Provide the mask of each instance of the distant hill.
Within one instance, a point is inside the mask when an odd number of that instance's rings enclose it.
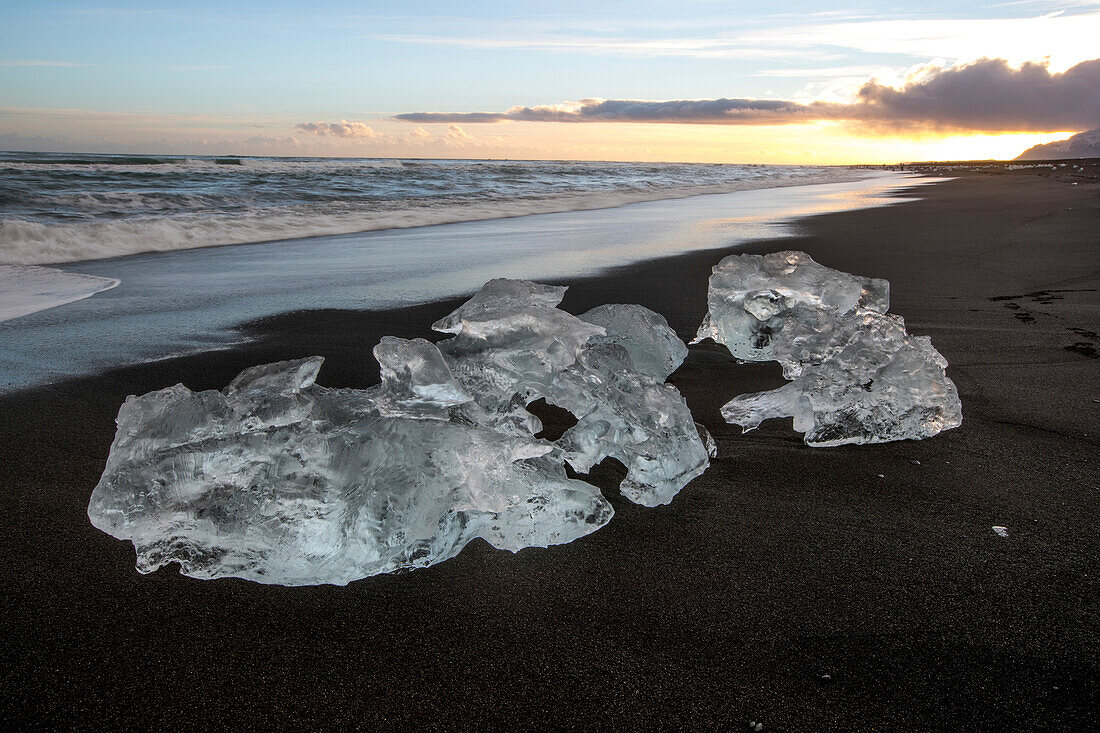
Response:
[[[1043,144],[1036,145],[1028,149],[1014,160],[1041,160],[1083,158],[1100,158],[1100,128],[1079,133],[1065,140]]]

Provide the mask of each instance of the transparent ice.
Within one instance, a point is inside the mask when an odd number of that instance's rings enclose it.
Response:
[[[805,443],[816,446],[926,438],[961,424],[961,405],[954,383],[945,375],[946,360],[933,348],[929,337],[908,336],[902,317],[889,313],[889,285],[886,280],[861,277],[823,267],[803,252],[786,251],[764,255],[736,255],[725,258],[713,269],[708,291],[708,311],[695,340],[710,338],[725,345],[741,361],[778,361],[789,383],[775,390],[738,396],[721,409],[726,420],[748,431],[772,417],[792,417],[795,430],[805,433]]]
[[[595,486],[566,477],[565,461],[581,472],[610,455],[629,469],[620,491],[627,497],[647,506],[665,503],[708,466],[709,436],[695,424],[680,394],[662,381],[687,351],[660,316],[637,306],[607,306],[578,318],[556,308],[566,288],[512,280],[495,280],[434,328],[455,335],[437,345],[422,339],[384,338],[375,348],[382,384],[366,390],[324,388],[313,383],[323,359],[316,357],[248,368],[221,391],[192,392],[181,384],[127,400],[119,411],[117,433],[102,477],[91,498],[88,514],[95,527],[134,544],[142,573],[176,561],[184,574],[199,578],[236,577],[282,585],[341,584],[375,574],[430,565],[452,557],[476,537],[507,550],[566,543],[602,527],[614,511]],[[543,425],[524,407],[540,397],[573,413],[579,421],[555,443],[534,437]]]

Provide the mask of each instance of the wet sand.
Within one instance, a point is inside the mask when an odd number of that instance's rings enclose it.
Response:
[[[310,311],[282,315],[243,326],[255,340],[231,350],[157,362],[0,397],[3,611],[3,718],[52,727],[443,728],[654,727],[746,730],[752,721],[769,730],[1086,730],[1098,724],[1100,401],[1100,182],[1027,171],[973,173],[919,190],[921,201],[804,219],[799,238],[741,246],[737,252],[803,249],[827,266],[891,280],[894,310],[945,354],[963,401],[964,425],[930,440],[827,449],[809,449],[783,420],[745,434],[721,421],[717,408],[734,395],[783,383],[774,365],[740,366],[714,344],[697,345],[672,379],[718,442],[720,457],[667,507],[646,510],[617,497],[620,470],[608,463],[592,473],[617,510],[608,527],[568,545],[506,554],[476,542],[452,560],[428,569],[332,587],[282,588],[231,580],[200,582],[165,570],[143,577],[133,569],[133,547],[94,530],[84,513],[107,454],[124,396],[182,382],[194,389],[222,387],[244,366],[311,354],[325,355],[320,384],[362,387],[378,379],[370,350],[382,335],[437,337],[427,327],[459,301],[382,312]],[[637,302],[663,313],[686,340],[704,313],[707,275],[722,254],[713,250],[643,263],[574,282],[562,306],[576,313],[604,302]]]

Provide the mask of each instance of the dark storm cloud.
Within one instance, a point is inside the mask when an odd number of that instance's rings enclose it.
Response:
[[[421,112],[396,115],[397,120],[420,123],[490,123],[508,121],[565,122],[627,122],[728,125],[769,125],[824,120],[847,120],[885,128],[923,128],[986,131],[1053,131],[1083,129],[1100,125],[1100,59],[1085,61],[1061,73],[1051,73],[1044,63],[1027,63],[1015,70],[1003,59],[984,59],[968,65],[926,72],[897,89],[871,80],[860,89],[853,104],[807,103],[779,100],[726,99],[658,101],[586,99],[575,104],[512,108],[504,112],[447,113]]]
[[[445,122],[478,123],[509,121],[565,122],[635,122],[701,124],[779,124],[820,118],[824,111],[819,104],[809,106],[790,101],[737,99],[651,101],[633,100],[602,100],[588,99],[574,105],[515,107],[503,113],[412,113],[397,115],[396,120],[422,123]]]
[[[1091,128],[1100,124],[1100,59],[1083,62],[1061,73],[1052,74],[1044,64],[1027,63],[1015,70],[1002,59],[984,59],[969,65],[941,71],[896,89],[871,80],[860,89],[857,103],[848,107],[854,117],[885,122],[924,124],[938,127],[990,131],[1055,131]]]

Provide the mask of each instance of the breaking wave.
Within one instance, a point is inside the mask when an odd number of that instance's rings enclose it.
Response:
[[[637,202],[748,189],[851,180],[866,174],[855,170],[825,167],[549,162],[171,157],[23,154],[0,154],[0,264],[46,264],[105,258],[141,253],[279,240],[612,207]]]

